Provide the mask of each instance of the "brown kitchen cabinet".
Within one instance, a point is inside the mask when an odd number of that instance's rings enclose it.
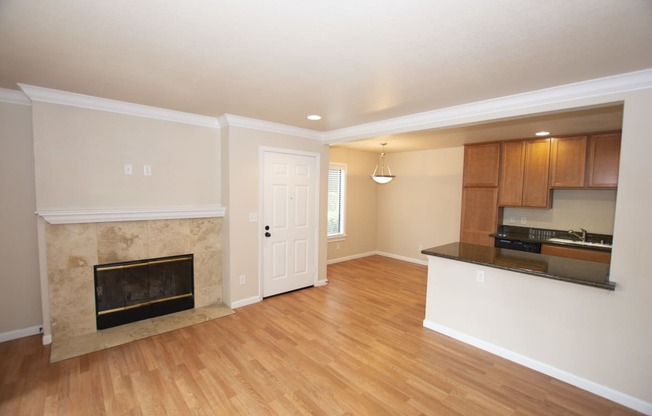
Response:
[[[576,136],[574,137],[552,138],[551,149],[551,160],[550,188],[581,188],[585,186],[585,179],[587,152],[587,136]]]
[[[515,206],[545,208],[549,208],[551,200],[550,195],[549,180],[550,142],[547,138],[537,140],[513,141],[502,143],[501,152],[501,164],[499,184],[499,196],[498,205],[503,206]]]
[[[494,238],[488,235],[496,232],[498,218],[497,195],[498,191],[496,187],[463,187],[462,204],[461,223],[460,242],[488,246],[494,246]]]
[[[500,143],[484,143],[482,144],[466,145],[464,149],[464,157],[463,186],[483,186],[496,187],[498,184],[498,176],[500,152]]]
[[[620,157],[621,137],[621,133],[608,133],[606,134],[593,135],[589,137],[589,148],[588,179],[587,186],[591,188],[616,188],[618,184],[619,165]]]
[[[611,260],[611,253],[606,251],[593,250],[549,244],[541,244],[541,254],[585,260],[610,264]]]

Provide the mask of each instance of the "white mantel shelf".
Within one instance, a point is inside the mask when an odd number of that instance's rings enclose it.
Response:
[[[199,218],[223,217],[225,214],[226,207],[209,207],[160,208],[154,209],[112,209],[100,210],[94,209],[72,210],[39,210],[35,213],[47,222],[51,224],[67,224],[90,223],[107,222],[130,221],[157,220]]]

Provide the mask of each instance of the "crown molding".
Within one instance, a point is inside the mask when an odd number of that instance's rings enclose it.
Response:
[[[272,122],[251,118],[229,114],[224,114],[218,118],[221,126],[226,126],[239,127],[287,135],[316,140],[323,141],[324,137],[324,133],[314,130],[287,125],[279,123]]]
[[[8,89],[0,88],[0,102],[4,103],[22,105],[30,107],[31,103],[27,96],[23,92],[16,90],[12,90]]]
[[[568,102],[583,99],[592,98],[648,88],[652,88],[652,68],[645,70],[590,80],[513,95],[486,100],[420,113],[328,131],[323,134],[323,141],[328,144],[340,143],[373,136],[393,134],[451,126],[460,123],[480,120],[504,112],[518,110],[526,110],[537,106]]]
[[[181,219],[219,217],[224,217],[226,208],[218,206],[202,207],[148,209],[122,209],[100,210],[94,209],[72,210],[39,210],[35,213],[47,222],[51,224],[68,224],[131,221],[154,220]]]
[[[40,87],[19,83],[18,85],[32,102],[39,102],[57,104],[116,113],[161,120],[215,128],[220,128],[217,118],[178,111],[97,97],[57,90]]]
[[[18,84],[25,94],[12,90],[0,89],[0,102],[26,105],[30,104],[25,95],[32,101],[58,104],[196,125],[214,128],[220,128],[228,126],[245,128],[321,141],[325,144],[340,143],[377,136],[446,127],[473,122],[483,121],[507,112],[522,111],[537,107],[605,96],[652,87],[652,68],[644,70],[517,94],[388,119],[324,132],[230,114],[214,117],[200,115],[96,97],[22,84]]]

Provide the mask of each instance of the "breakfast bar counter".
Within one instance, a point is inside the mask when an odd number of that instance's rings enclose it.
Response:
[[[538,276],[545,278],[558,280],[610,290],[615,290],[615,283],[609,280],[609,265],[602,263],[541,254],[457,242],[422,250],[422,254],[470,263]]]

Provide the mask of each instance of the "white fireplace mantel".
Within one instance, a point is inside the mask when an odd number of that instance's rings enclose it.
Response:
[[[44,219],[47,223],[54,224],[70,224],[87,223],[129,221],[176,219],[223,217],[225,214],[226,207],[214,206],[207,207],[185,207],[144,209],[140,208],[120,209],[90,209],[68,210],[39,210],[35,213]]]

